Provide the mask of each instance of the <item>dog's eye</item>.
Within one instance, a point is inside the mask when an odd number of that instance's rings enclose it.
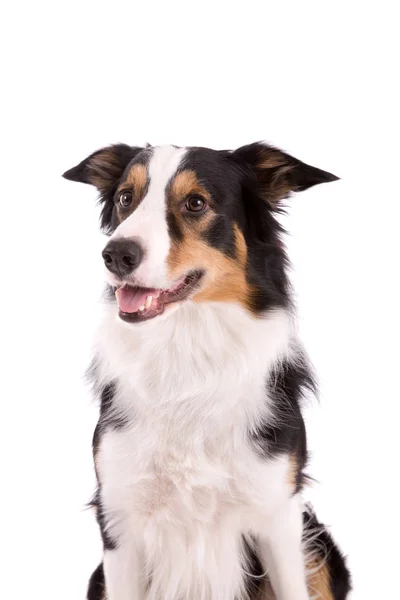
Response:
[[[206,202],[202,197],[198,196],[192,196],[187,199],[185,206],[186,210],[190,212],[200,212],[204,211],[207,205]]]
[[[125,208],[130,206],[130,205],[132,202],[133,196],[131,192],[127,191],[126,192],[122,192],[119,196],[119,202],[121,206]]]

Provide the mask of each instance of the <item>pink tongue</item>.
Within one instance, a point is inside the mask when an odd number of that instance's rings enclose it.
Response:
[[[157,296],[158,294],[157,290],[139,288],[128,286],[124,286],[116,291],[116,295],[119,308],[122,312],[129,313],[133,313],[138,311],[139,307],[144,306],[147,298],[150,295]]]

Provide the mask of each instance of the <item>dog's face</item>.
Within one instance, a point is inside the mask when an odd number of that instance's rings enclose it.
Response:
[[[307,165],[280,151],[264,144],[256,143],[231,152],[199,148],[181,148],[169,146],[139,148],[119,144],[98,151],[64,174],[67,179],[93,184],[99,189],[102,205],[102,226],[111,236],[102,253],[109,284],[114,287],[121,319],[136,324],[175,310],[185,301],[202,302],[236,302],[257,316],[268,309],[283,306],[288,302],[287,285],[285,270],[286,258],[279,236],[281,230],[274,216],[279,204],[290,192],[303,190],[313,185],[337,179],[334,175]]]

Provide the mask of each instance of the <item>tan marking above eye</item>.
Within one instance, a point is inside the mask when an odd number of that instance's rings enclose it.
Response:
[[[126,179],[121,184],[120,188],[117,192],[117,197],[126,192],[133,193],[132,203],[126,208],[121,207],[119,203],[117,207],[119,219],[122,220],[127,218],[140,203],[143,199],[146,193],[148,185],[148,172],[146,166],[141,164],[134,164],[128,173]]]
[[[148,178],[148,174],[147,167],[142,164],[136,164],[131,167],[128,173],[126,178],[125,183],[129,185],[130,184],[139,192],[143,192],[147,186]]]
[[[181,202],[190,196],[199,195],[207,201],[209,202],[211,198],[207,190],[202,186],[197,177],[195,171],[187,169],[178,173],[173,180],[170,189],[170,196],[173,203]]]

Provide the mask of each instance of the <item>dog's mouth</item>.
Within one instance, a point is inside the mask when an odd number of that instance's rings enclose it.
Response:
[[[119,309],[119,317],[125,321],[132,323],[140,322],[154,318],[160,315],[164,312],[166,305],[173,303],[182,302],[188,299],[198,287],[204,274],[202,271],[193,271],[176,282],[173,287],[168,289],[146,288],[134,286],[126,283],[117,289],[115,293]]]

